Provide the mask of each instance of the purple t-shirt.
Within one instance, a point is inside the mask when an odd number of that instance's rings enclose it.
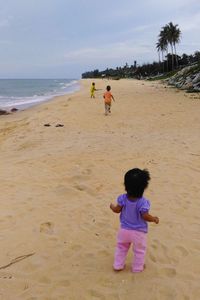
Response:
[[[148,230],[148,223],[142,218],[141,213],[145,213],[149,211],[150,207],[150,203],[149,200],[148,200],[143,197],[139,198],[136,200],[129,200],[127,194],[121,194],[117,199],[117,201],[118,205],[122,207],[122,210],[120,214],[120,218],[121,228],[130,230],[134,230],[141,231],[146,233]]]

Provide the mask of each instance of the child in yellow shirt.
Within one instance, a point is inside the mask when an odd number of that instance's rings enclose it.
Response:
[[[95,98],[95,94],[94,94],[96,90],[95,85],[95,83],[93,82],[90,89],[91,97],[91,98]]]

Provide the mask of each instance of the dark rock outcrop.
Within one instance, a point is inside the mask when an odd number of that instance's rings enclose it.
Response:
[[[200,92],[200,65],[196,64],[195,65],[189,66],[184,68],[178,72],[173,76],[166,80],[169,85],[172,85],[178,88],[192,92],[193,91]]]
[[[18,111],[18,109],[17,108],[13,108],[9,111],[14,112]]]
[[[7,110],[0,109],[0,115],[8,115],[10,113],[6,111]]]

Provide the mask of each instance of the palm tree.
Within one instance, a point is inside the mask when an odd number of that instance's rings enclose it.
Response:
[[[156,43],[156,48],[158,53],[159,63],[159,67],[161,65],[160,54],[161,51],[162,53],[161,48],[161,46],[159,42]],[[160,70],[160,67],[159,68]]]
[[[173,45],[174,47],[176,61],[176,65],[178,68],[178,60],[176,48],[176,43],[177,45],[180,41],[181,33],[180,29],[179,29],[177,24],[175,25],[174,26],[174,34],[172,38]]]
[[[159,64],[161,60],[160,59],[161,46],[159,42],[156,43],[156,47],[158,54],[159,62]]]
[[[179,28],[178,29],[178,24],[175,25],[171,22],[169,22],[165,27],[167,39],[169,44],[170,44],[171,48],[172,60],[172,71],[174,68],[174,54],[175,52],[176,60],[177,62],[176,45],[176,44],[180,42],[180,38],[181,32]]]
[[[162,54],[163,68],[163,72],[164,70],[164,53],[166,52],[168,58],[168,43],[166,33],[164,28],[163,31],[162,29],[159,35],[159,37],[156,47],[158,51],[158,48],[161,52]],[[168,70],[168,59],[167,61],[167,72]]]
[[[174,26],[172,22],[169,22],[168,24],[164,26],[160,32],[159,36],[159,40],[158,43],[162,44],[167,52],[167,58],[168,56],[168,45],[169,43],[171,47],[172,61],[172,71],[174,68],[174,54],[175,52],[176,62],[177,67],[178,65],[178,61],[176,51],[176,44],[180,42],[180,38],[181,32],[177,24],[175,25]]]

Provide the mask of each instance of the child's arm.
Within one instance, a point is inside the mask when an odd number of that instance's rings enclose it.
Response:
[[[115,103],[115,100],[112,94],[112,98]]]
[[[150,215],[147,211],[146,213],[142,213],[141,215],[144,220],[148,222],[153,222],[157,224],[159,223],[159,218],[155,216]]]
[[[110,208],[113,212],[118,213],[120,213],[122,209],[122,207],[121,206],[117,204],[118,205],[114,205],[113,203],[110,204]]]

